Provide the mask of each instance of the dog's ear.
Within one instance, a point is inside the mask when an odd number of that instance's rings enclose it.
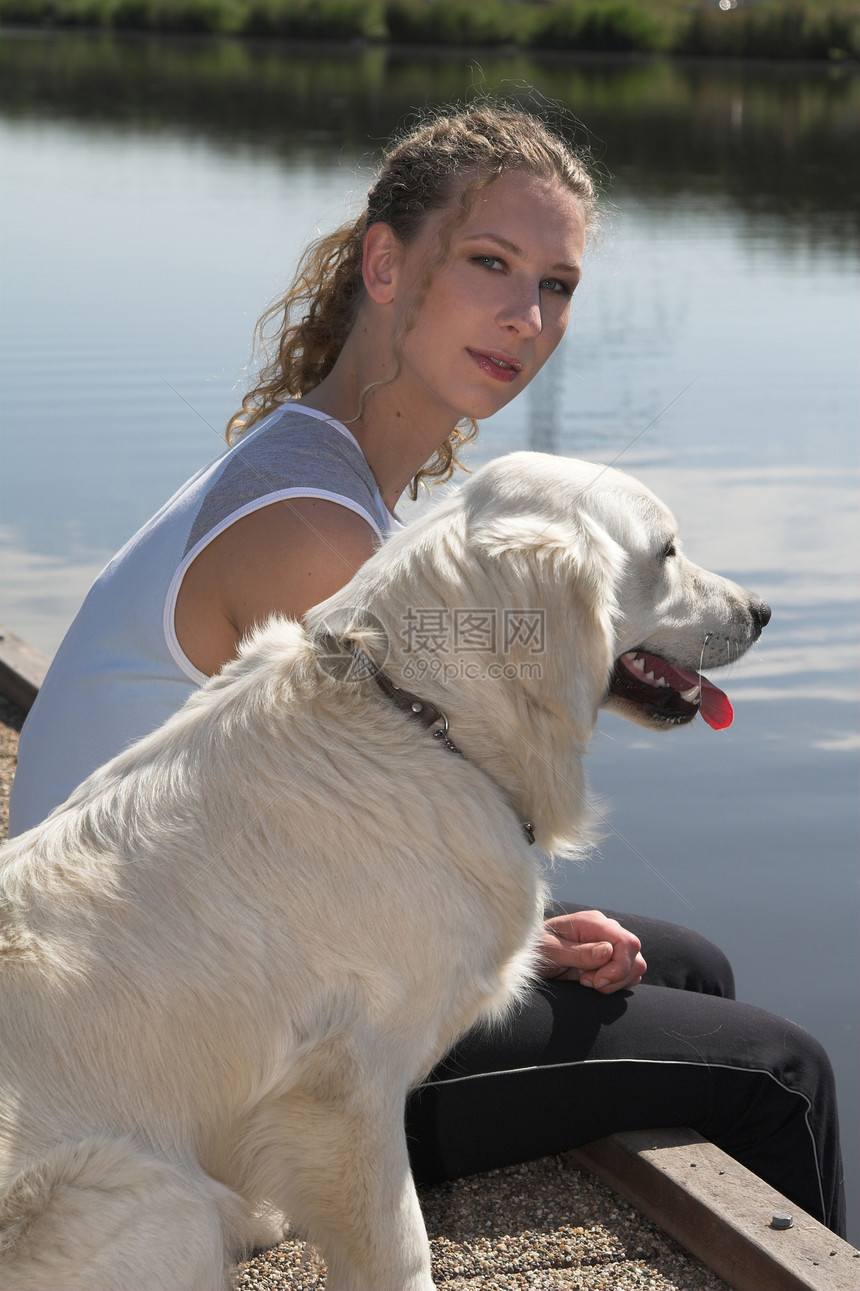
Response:
[[[592,723],[613,663],[619,575],[626,562],[625,553],[594,518],[582,513],[574,517],[549,520],[534,515],[498,516],[476,525],[469,536],[469,547],[491,562],[506,566],[506,573],[498,578],[509,607],[544,607],[547,631],[557,637],[552,646],[557,664],[573,650],[578,662],[574,671],[563,668],[554,680],[557,694],[570,694],[570,706],[584,729]]]
[[[571,839],[581,839],[588,819],[587,797],[582,760],[608,686],[614,659],[616,592],[625,555],[596,520],[585,514],[544,518],[533,513],[477,519],[467,538],[468,550],[477,554],[507,612],[503,676],[513,679],[496,702],[507,732],[521,732],[521,739],[503,738],[499,751],[484,753],[485,762],[498,757],[498,779],[512,786],[518,808],[537,823],[539,846],[546,852],[565,854]],[[517,612],[522,609],[523,631],[518,628]]]

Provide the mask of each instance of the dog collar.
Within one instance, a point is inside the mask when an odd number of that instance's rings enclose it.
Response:
[[[396,685],[368,655],[345,642],[341,642],[345,649],[358,660],[386,696],[402,711],[428,729],[441,723],[440,727],[432,732],[433,737],[447,749],[465,760],[469,760],[449,736],[449,724],[446,715],[429,701]],[[521,822],[521,828],[530,846],[535,843],[534,824],[529,821]]]

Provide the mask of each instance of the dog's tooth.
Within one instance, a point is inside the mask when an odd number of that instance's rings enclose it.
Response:
[[[644,660],[639,656],[635,654],[627,656],[631,662],[631,666],[644,673],[645,665]]]
[[[655,679],[655,675],[653,671],[650,671],[644,674],[645,680],[649,681],[653,683]]]
[[[656,678],[655,682],[655,686],[660,687],[666,687],[668,683],[664,677],[661,676]]]
[[[686,702],[695,703],[699,702],[701,695],[701,686],[696,685],[680,693],[682,700],[683,698]]]

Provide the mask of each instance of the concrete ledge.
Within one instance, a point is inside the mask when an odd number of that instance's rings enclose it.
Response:
[[[29,711],[42,683],[50,661],[38,650],[28,644],[20,637],[0,626],[0,694],[17,705],[25,712]]]
[[[856,1291],[860,1284],[860,1253],[745,1168],[692,1130],[671,1129],[617,1134],[588,1145],[571,1154],[576,1162],[602,1179],[738,1291]],[[791,1215],[791,1228],[779,1229],[770,1226],[773,1215]]]

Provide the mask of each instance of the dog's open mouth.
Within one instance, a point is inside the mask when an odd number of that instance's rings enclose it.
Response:
[[[610,686],[610,694],[640,710],[645,718],[653,722],[675,725],[691,722],[699,712],[707,724],[715,729],[725,729],[733,720],[732,706],[727,696],[699,673],[680,670],[658,656],[635,649],[617,658]]]

